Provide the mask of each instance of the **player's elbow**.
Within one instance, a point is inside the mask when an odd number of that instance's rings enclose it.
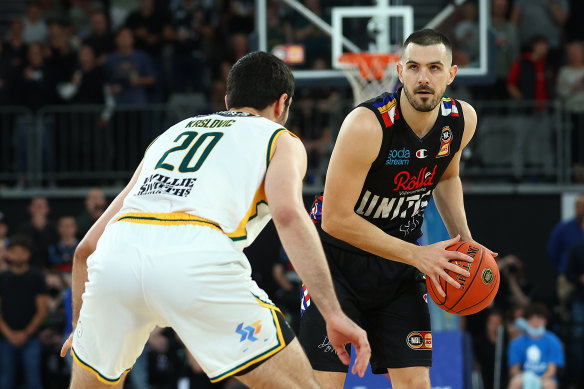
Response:
[[[271,208],[270,211],[275,224],[279,226],[285,227],[293,224],[301,218],[301,217],[306,216],[305,210],[292,205],[284,205],[275,209]]]
[[[74,255],[74,261],[85,261],[94,250],[94,246],[93,248],[91,244],[89,244],[84,238],[79,244],[75,250]]]
[[[330,235],[338,239],[342,240],[345,234],[346,228],[344,224],[345,219],[341,217],[330,215],[326,215],[323,211],[323,216],[321,222],[321,226],[324,231]]]

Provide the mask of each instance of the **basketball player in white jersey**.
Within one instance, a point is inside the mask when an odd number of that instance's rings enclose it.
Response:
[[[294,87],[292,72],[283,62],[270,54],[255,51],[235,63],[228,77],[226,103],[229,111],[186,119],[170,128],[152,143],[130,182],[85,236],[75,253],[73,272],[73,333],[63,346],[61,356],[70,348],[75,361],[72,371],[71,388],[122,387],[126,372],[131,368],[155,326],[173,328],[213,382],[234,375],[251,388],[318,388],[308,360],[280,312],[251,278],[250,264],[240,249],[250,244],[272,216],[284,247],[296,269],[311,289],[311,296],[327,321],[328,337],[343,363],[348,364],[350,358],[342,345],[353,342],[358,352],[354,371],[363,375],[371,354],[365,332],[343,314],[334,292],[330,275],[317,233],[303,205],[301,187],[306,168],[306,154],[301,142],[282,127],[286,121]]]

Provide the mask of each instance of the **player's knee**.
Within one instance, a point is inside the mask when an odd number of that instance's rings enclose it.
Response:
[[[400,382],[395,384],[394,387],[396,389],[431,389],[430,378],[424,375],[420,375],[418,376],[410,376]]]

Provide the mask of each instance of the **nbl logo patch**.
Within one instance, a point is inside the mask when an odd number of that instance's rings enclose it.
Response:
[[[449,126],[445,126],[444,128],[443,126],[442,132],[440,137],[441,145],[438,153],[436,156],[437,158],[447,156],[450,154],[450,144],[452,140],[452,132]]]
[[[418,350],[432,350],[432,333],[427,331],[415,331],[409,333],[406,339],[406,343],[411,349]]]

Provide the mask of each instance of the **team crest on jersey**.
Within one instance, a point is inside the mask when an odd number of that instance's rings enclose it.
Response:
[[[438,154],[435,156],[438,158],[442,157],[447,156],[450,154],[450,143],[451,145],[453,134],[452,136],[452,131],[449,126],[445,126],[444,128],[443,126],[442,132],[440,137],[441,145]]]

